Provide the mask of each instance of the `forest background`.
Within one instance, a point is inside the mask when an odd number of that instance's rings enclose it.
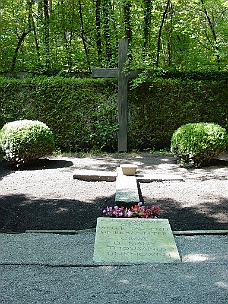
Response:
[[[74,151],[96,149],[110,151],[116,149],[118,124],[117,119],[117,80],[95,80],[90,78],[92,68],[99,67],[112,68],[118,65],[118,41],[125,36],[129,41],[129,51],[126,69],[138,69],[142,71],[139,77],[129,84],[129,116],[128,145],[130,150],[161,149],[169,147],[171,135],[176,128],[185,123],[202,121],[215,122],[228,129],[228,89],[227,85],[228,73],[228,1],[222,0],[164,0],[49,0],[0,0],[0,72],[2,76],[0,80],[0,128],[6,122],[18,119],[37,119],[47,123],[54,133],[57,146],[63,150]]]

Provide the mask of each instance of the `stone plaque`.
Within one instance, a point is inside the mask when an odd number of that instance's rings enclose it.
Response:
[[[105,264],[127,264],[131,263],[135,264],[140,263],[167,263],[180,262],[180,257],[175,242],[168,219],[155,219],[133,218],[118,218],[98,217],[97,222],[93,261]]]

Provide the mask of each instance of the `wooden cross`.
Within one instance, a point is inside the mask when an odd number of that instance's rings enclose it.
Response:
[[[112,68],[104,68],[92,69],[92,77],[97,78],[118,78],[118,122],[119,126],[118,137],[118,152],[127,152],[127,139],[128,117],[128,105],[127,100],[128,78],[138,77],[136,76],[138,75],[137,71],[132,71],[126,74],[126,71],[124,71],[124,67],[127,60],[128,44],[128,39],[124,38],[119,40],[118,59],[118,69]]]

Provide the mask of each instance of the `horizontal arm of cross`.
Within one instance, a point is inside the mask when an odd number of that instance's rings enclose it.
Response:
[[[118,78],[119,76],[119,69],[111,68],[96,68],[92,69],[92,77],[95,78]],[[129,78],[134,78],[138,77],[138,75],[143,71],[139,70],[133,70],[135,71],[131,71],[124,73],[125,76]]]
[[[92,77],[95,78],[118,78],[119,70],[114,68],[95,68],[97,69],[92,69]]]

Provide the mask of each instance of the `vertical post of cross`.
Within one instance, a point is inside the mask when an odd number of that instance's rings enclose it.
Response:
[[[127,151],[127,146],[128,112],[127,92],[128,88],[128,77],[125,73],[124,69],[126,61],[127,61],[128,43],[128,39],[126,37],[125,39],[121,39],[119,42],[119,48],[118,53],[119,57],[118,62],[118,121],[119,125],[118,138],[118,150],[119,152],[123,152]]]
[[[101,78],[118,78],[118,122],[119,126],[118,137],[118,152],[126,152],[127,150],[128,115],[127,93],[128,85],[128,77],[124,70],[125,64],[127,60],[128,46],[128,38],[124,38],[119,40],[118,59],[118,69],[110,68],[104,68],[92,69],[92,77]]]

